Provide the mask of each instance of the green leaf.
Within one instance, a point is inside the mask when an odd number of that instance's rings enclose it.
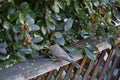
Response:
[[[58,5],[60,9],[64,10],[65,8],[65,6],[64,2],[60,1],[57,1],[57,7]]]
[[[65,42],[64,38],[58,38],[57,41],[59,45],[64,45],[65,43]]]
[[[60,9],[59,11],[58,1],[54,1],[54,5],[53,8],[56,13],[59,13]]]
[[[83,50],[87,57],[92,60],[96,60],[97,57],[96,56],[89,48],[85,47],[84,49],[83,47]]]
[[[35,12],[31,10],[27,10],[26,14],[28,14],[33,18],[34,18],[39,15],[35,14]]]
[[[67,6],[70,6],[71,2],[71,0],[66,0]]]
[[[41,27],[42,26],[44,26],[44,22],[41,18],[41,20],[39,20],[35,23]]]
[[[30,26],[30,24],[34,24],[35,22],[33,18],[28,15],[25,17],[25,22],[29,24]]]
[[[39,3],[36,3],[35,8],[34,6],[34,11],[37,13],[39,13],[40,9],[39,6],[40,8]]]
[[[7,30],[11,29],[10,28],[10,23],[7,21],[6,20],[3,24],[3,27]]]
[[[114,9],[112,11],[113,15],[117,18],[120,18],[120,12],[118,10]]]
[[[55,30],[55,26],[54,23],[53,23],[46,19],[46,23],[47,27],[51,30]]]
[[[4,61],[10,58],[10,55],[6,55],[8,56],[4,56],[0,58],[0,60],[3,60]]]
[[[6,54],[7,52],[6,48],[7,48],[8,45],[4,42],[5,43],[0,43],[0,53],[2,53]]]
[[[80,8],[78,4],[78,1],[74,1],[74,4],[76,12],[79,14],[79,10]]]
[[[37,50],[40,50],[44,48],[43,46],[39,45],[33,44],[33,48]]]
[[[66,23],[64,27],[65,32],[66,31],[70,30],[73,24],[73,19],[71,18],[69,18]]]
[[[15,41],[18,42],[19,42],[19,37],[16,33],[14,36]]]
[[[2,23],[2,19],[0,19],[0,25]]]
[[[9,8],[8,13],[9,15],[14,13],[15,12],[15,8]]]
[[[20,6],[21,11],[23,11],[23,12],[27,10],[28,8],[28,3],[27,2],[23,2]]]
[[[37,43],[42,41],[43,39],[43,37],[34,37],[36,38],[32,38],[33,43]]]
[[[19,57],[18,61],[22,62],[27,60],[26,57],[19,52],[18,53],[17,51],[16,56]]]
[[[116,47],[115,50],[115,54],[117,54],[117,56],[120,56],[120,48]]]
[[[117,32],[116,34],[117,28],[118,27],[115,27],[116,24],[120,25],[118,24],[120,23],[116,23],[115,25],[110,25],[108,31],[109,35],[111,35],[115,37],[117,37]]]
[[[108,39],[107,38],[107,42],[112,45],[115,46],[115,38],[112,38],[112,37]]]
[[[40,27],[37,25],[31,25],[33,24],[30,25],[31,29],[35,31],[40,30]]]
[[[98,7],[100,3],[98,2],[100,1],[94,1],[93,4],[95,7]]]
[[[20,13],[19,16],[19,20],[23,25],[24,23],[24,19],[25,17],[23,13]]]
[[[85,11],[81,9],[80,12],[80,14],[79,14],[81,18],[86,20],[88,17],[86,16],[86,12]]]
[[[0,48],[7,48],[8,45],[4,42],[5,43],[0,43]]]
[[[42,25],[41,30],[44,36],[45,35],[46,35],[47,32],[44,26],[43,27]]]
[[[31,54],[32,53],[32,49],[30,48],[22,48],[21,50],[20,48],[20,52],[26,53],[27,54]]]
[[[18,26],[14,26],[13,29],[14,32],[16,33],[20,32],[20,30]]]
[[[6,37],[7,35],[8,40],[12,42],[13,41],[12,34],[11,34],[8,32],[6,32]]]
[[[21,25],[20,20],[18,18],[15,23],[17,25]]]
[[[55,37],[57,38],[61,38],[62,37],[62,33],[58,32],[55,32]]]
[[[60,15],[56,14],[53,14],[52,12],[51,16],[55,19],[59,21],[62,19]]]
[[[87,47],[92,51],[98,51],[98,48],[93,44],[88,44]]]
[[[6,54],[7,52],[5,48],[0,48],[0,53],[2,53]]]
[[[73,48],[68,47],[64,46],[64,47],[68,52],[73,53],[75,52],[75,49]]]
[[[9,18],[11,22],[12,21],[16,20],[19,16],[19,11],[18,11],[14,12],[14,13],[7,16],[8,20]]]
[[[93,6],[92,2],[88,2],[90,3],[86,3],[86,7],[88,8],[89,14],[92,14],[93,13],[92,9],[93,11]]]

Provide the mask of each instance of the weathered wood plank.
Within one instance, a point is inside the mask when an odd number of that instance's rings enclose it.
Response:
[[[24,62],[20,64],[16,65],[12,67],[1,70],[0,71],[0,80],[26,80],[37,76],[43,74],[52,70],[56,69],[61,66],[67,65],[69,62],[65,61],[55,61],[51,59],[47,58],[42,58],[40,57],[38,58]],[[82,58],[83,56],[82,51],[76,48],[75,47],[75,52],[72,54],[71,54],[74,60],[76,61]]]
[[[69,64],[69,62],[65,61],[55,61],[49,58],[45,58],[39,57],[34,59],[21,63],[16,65],[9,68],[8,68],[1,70],[0,71],[0,80],[25,80],[35,77],[39,75],[41,75],[45,73],[53,70],[58,68],[59,67]],[[73,54],[71,54],[73,58],[74,62],[75,61],[82,59],[83,57],[82,51],[78,48],[76,47],[74,47],[75,51]],[[107,48],[111,48],[111,46],[109,44],[105,43],[100,43],[98,44],[97,45],[98,49],[101,51]],[[80,42],[79,44],[81,45]]]

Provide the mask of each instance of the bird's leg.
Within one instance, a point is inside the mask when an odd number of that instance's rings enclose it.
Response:
[[[60,60],[54,56],[50,56],[51,59],[56,61]]]
[[[52,58],[52,60],[57,61],[58,61],[60,60],[56,58]]]

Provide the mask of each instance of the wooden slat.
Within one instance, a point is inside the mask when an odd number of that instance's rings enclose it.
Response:
[[[44,78],[46,78],[44,74],[39,76],[38,75],[37,80],[47,80]]]
[[[70,66],[68,69],[64,78],[64,80],[69,80],[70,77],[72,73],[72,71],[74,67],[75,66],[71,65]]]
[[[106,50],[104,50],[101,54],[101,55],[96,66],[95,65],[95,69],[90,80],[94,80],[94,79],[96,76],[97,75],[99,66],[101,65],[101,61],[102,61],[104,56],[106,52]]]
[[[103,80],[102,79],[108,68],[109,63],[113,55],[112,55],[114,51],[114,49],[112,49],[110,53],[110,55],[108,55],[108,58],[102,71],[99,77],[99,80]]]
[[[61,76],[64,70],[65,69],[61,68],[60,69],[57,74],[55,80],[62,80]]]
[[[94,61],[92,59],[91,61],[85,74],[83,78],[83,80],[88,80],[89,78],[89,73],[93,67],[94,63]]]
[[[119,71],[116,77],[115,76],[113,80],[119,80],[120,76],[120,71]]]
[[[48,75],[46,80],[50,80],[52,76],[53,72],[54,71],[50,71],[49,73],[48,71]]]
[[[109,73],[108,76],[108,80],[112,80],[111,79],[113,76],[113,71],[115,70],[117,63],[117,62],[119,58],[118,56],[115,56],[115,59],[112,65],[112,67],[108,73]]]
[[[53,75],[56,76],[57,74],[57,70],[55,70],[57,69],[53,70]]]
[[[77,80],[79,76],[80,72],[81,73],[85,63],[87,60],[87,58],[85,56],[82,61],[81,66],[79,69],[80,70],[77,70],[76,74],[74,76],[73,80]]]
[[[55,80],[62,80],[61,76],[64,70],[65,72],[68,67],[67,65],[62,67],[61,67],[58,72],[56,76]]]

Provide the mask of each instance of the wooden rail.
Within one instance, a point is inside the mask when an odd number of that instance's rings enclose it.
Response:
[[[1,70],[0,71],[0,80],[27,80],[38,76],[46,73],[56,69],[62,66],[64,66],[70,63],[66,61],[56,61],[49,58],[39,57],[22,63],[16,65],[9,68],[8,68]],[[73,54],[70,55],[73,56],[74,61],[76,61],[80,60],[84,57],[80,49],[76,47],[74,47],[75,51]],[[96,45],[100,51],[100,52],[105,49],[109,48],[110,50],[111,46],[105,42],[102,43],[96,44]]]
[[[24,62],[20,64],[14,66],[0,71],[0,80],[8,80],[6,79],[11,80],[26,80],[32,78],[41,74],[43,74],[50,71],[55,69],[61,66],[63,66],[69,64],[69,62],[65,61],[58,62],[58,61],[53,60],[49,58],[38,57],[38,58]],[[76,61],[82,58],[83,56],[82,57],[82,53],[81,51],[76,49],[75,53],[73,54],[72,55],[74,60]]]
[[[60,67],[60,68],[55,69],[44,74],[39,75],[36,77],[29,80],[120,80],[120,69],[119,71],[120,65],[120,57],[114,54],[115,53],[115,49],[106,48],[100,52],[98,52],[97,56],[97,60],[94,61],[87,58],[88,57],[83,57],[82,59],[77,61],[77,63],[81,65],[82,66],[78,69],[75,68],[72,64],[61,66]],[[101,46],[100,44],[99,46]]]

